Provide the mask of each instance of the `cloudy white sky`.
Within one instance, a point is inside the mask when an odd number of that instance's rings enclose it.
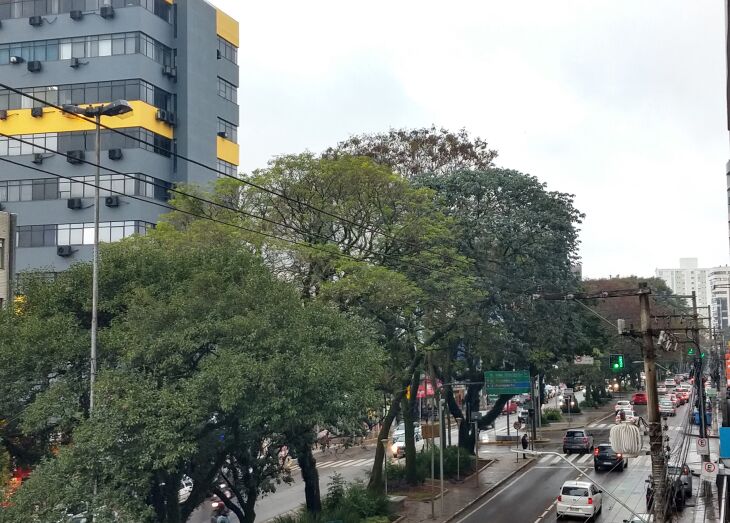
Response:
[[[584,275],[591,277],[625,274],[652,275],[656,267],[678,267],[678,257],[698,257],[702,266],[728,264],[728,222],[724,164],[730,156],[725,111],[724,7],[722,0],[538,0],[424,1],[396,0],[367,2],[270,0],[263,2],[211,0],[240,21],[241,45],[239,49],[242,167],[246,171],[263,166],[272,156],[309,150],[318,152],[355,133],[383,131],[391,127],[443,126],[454,129],[464,127],[499,151],[498,165],[537,175],[553,189],[575,194],[577,206],[587,215],[581,229]]]

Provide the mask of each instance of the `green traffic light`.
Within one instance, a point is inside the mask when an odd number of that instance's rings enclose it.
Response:
[[[695,353],[694,347],[690,347],[688,351],[688,355],[694,355]]]

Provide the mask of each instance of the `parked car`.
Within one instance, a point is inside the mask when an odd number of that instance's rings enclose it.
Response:
[[[631,410],[631,402],[627,400],[621,400],[617,401],[614,407],[614,412],[618,412],[621,410],[627,409]]]
[[[628,463],[621,453],[616,453],[613,449],[610,444],[599,444],[594,451],[594,470],[599,471],[605,469],[612,471],[616,470],[622,472],[628,465]]]
[[[676,416],[676,408],[670,400],[666,399],[661,399],[659,402],[659,411],[660,415],[665,416]]]
[[[668,473],[670,477],[676,477],[675,481],[678,485],[682,485],[685,498],[690,498],[692,495],[693,487],[691,471],[686,463],[681,466],[669,464],[668,469]]]
[[[615,422],[617,423],[624,422],[636,422],[637,418],[633,409],[630,408],[626,409],[626,408],[619,411],[616,415]]]
[[[592,518],[602,512],[602,491],[592,483],[584,481],[566,481],[562,486],[557,501],[556,509],[557,519],[566,516],[575,516],[583,518]]]
[[[631,404],[636,405],[646,405],[648,400],[645,392],[637,392],[632,395],[631,402]]]
[[[594,447],[594,439],[592,433],[591,433],[584,429],[570,429],[572,430],[567,430],[563,439],[563,454],[569,454],[574,451],[584,453],[591,452]]]
[[[405,449],[406,443],[404,434],[394,438],[391,448],[392,455],[394,458],[399,459],[405,456]]]

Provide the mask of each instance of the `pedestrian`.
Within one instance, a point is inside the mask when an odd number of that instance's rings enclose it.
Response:
[[[230,520],[227,514],[227,510],[223,510],[220,514],[216,520],[216,523],[230,523]]]
[[[527,450],[528,446],[528,437],[526,432],[522,437],[521,442],[523,450]],[[523,451],[523,459],[526,459],[526,455]]]

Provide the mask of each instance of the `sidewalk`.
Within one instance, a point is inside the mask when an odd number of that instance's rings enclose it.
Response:
[[[481,458],[487,457],[494,460],[491,464],[479,472],[479,487],[476,486],[476,479],[474,475],[470,476],[460,483],[445,481],[446,494],[443,500],[443,513],[441,499],[437,498],[434,502],[434,508],[435,520],[431,516],[431,501],[405,501],[405,506],[401,513],[407,522],[445,522],[457,519],[459,515],[466,513],[472,505],[476,504],[487,494],[497,489],[518,474],[534,460],[529,458],[525,460],[520,457],[519,462],[516,461],[515,454],[507,450],[503,452],[495,450],[488,454],[481,452]]]

